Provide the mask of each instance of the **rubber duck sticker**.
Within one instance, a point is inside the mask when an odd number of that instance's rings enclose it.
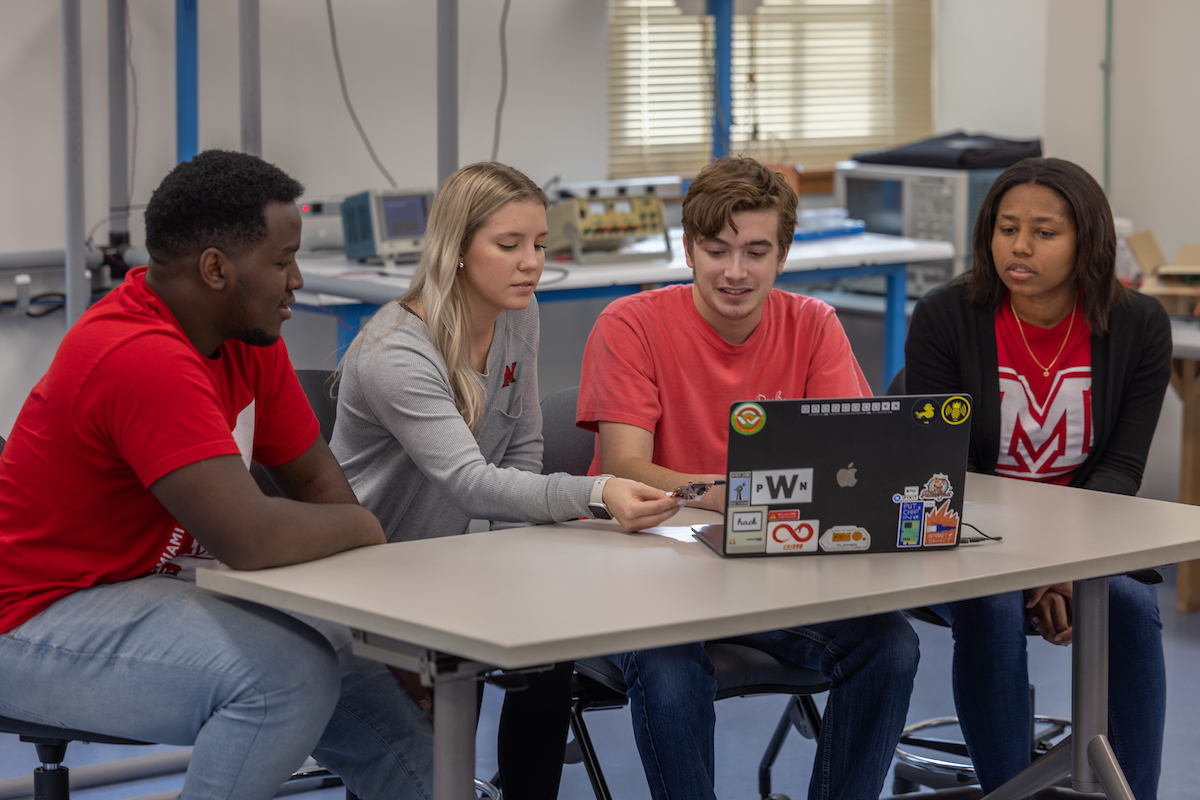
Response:
[[[932,401],[925,400],[919,401],[914,406],[913,415],[915,420],[920,423],[927,425],[935,418],[937,411]]]
[[[919,495],[920,500],[929,500],[940,501],[952,498],[954,493],[949,479],[947,475],[943,473],[935,473],[926,483]]]

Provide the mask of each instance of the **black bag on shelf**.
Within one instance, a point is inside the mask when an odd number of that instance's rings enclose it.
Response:
[[[1041,139],[1025,141],[1004,139],[982,134],[970,135],[963,131],[956,132],[923,140],[885,151],[867,151],[853,155],[857,162],[919,167],[953,169],[972,169],[1005,168],[1023,159],[1042,156]]]

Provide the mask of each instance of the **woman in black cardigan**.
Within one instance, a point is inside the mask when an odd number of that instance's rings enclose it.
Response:
[[[1116,234],[1105,193],[1081,167],[1058,159],[1026,159],[1007,170],[992,184],[973,231],[973,272],[927,294],[916,306],[907,339],[905,392],[912,394],[968,392],[976,401],[968,460],[972,471],[1131,495],[1137,492],[1171,370],[1171,332],[1166,312],[1156,300],[1123,288],[1114,276]],[[936,609],[952,625],[955,641],[953,679],[960,724],[984,791],[989,793],[1030,763],[1030,703],[1025,647],[1027,619],[1052,643],[1067,645],[1071,638],[1071,583],[948,604]],[[1165,713],[1165,674],[1155,590],[1124,576],[1110,579],[1110,740],[1137,799],[1147,800],[1156,796]]]

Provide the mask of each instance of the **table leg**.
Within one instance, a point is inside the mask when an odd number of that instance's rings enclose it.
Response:
[[[1063,741],[997,790],[986,796],[983,800],[1019,800],[1051,786],[1069,773],[1072,778],[1072,788],[1081,792],[1103,792],[1115,800],[1132,800],[1132,795],[1107,739],[1108,679],[1108,578],[1100,578],[1073,583],[1072,706],[1072,735]]]
[[[1183,402],[1183,423],[1180,486],[1180,502],[1200,506],[1200,361],[1173,358],[1172,384]],[[1200,561],[1180,562],[1177,567],[1177,593],[1176,606],[1178,611],[1187,612],[1200,609]]]
[[[476,709],[478,685],[476,676],[455,676],[448,680],[435,681],[434,724],[434,800],[474,800],[475,741],[476,733]]]
[[[884,374],[882,386],[886,389],[895,375],[904,366],[904,346],[906,335],[907,272],[906,265],[902,264],[887,274],[886,302],[884,320],[883,365]]]

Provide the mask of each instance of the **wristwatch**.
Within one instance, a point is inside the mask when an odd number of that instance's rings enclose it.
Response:
[[[610,520],[614,517],[603,501],[603,490],[606,483],[615,476],[609,474],[600,474],[596,479],[591,490],[588,506],[588,511],[592,519]]]

